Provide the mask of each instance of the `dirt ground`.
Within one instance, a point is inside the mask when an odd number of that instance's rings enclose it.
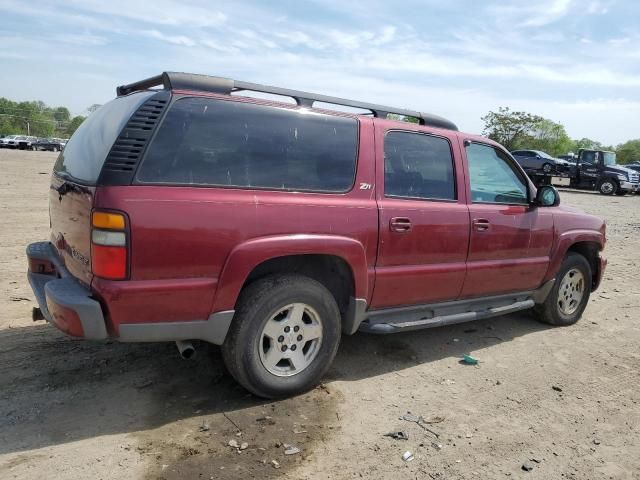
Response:
[[[386,336],[358,335],[343,338],[337,358],[322,386],[306,395],[271,403],[249,395],[224,372],[218,348],[200,344],[196,360],[181,361],[173,344],[141,344],[95,343],[68,338],[43,322],[31,322],[31,308],[36,305],[26,279],[24,248],[30,242],[48,238],[47,186],[55,153],[0,150],[0,479],[119,479],[330,478],[483,479],[506,478],[555,479],[640,479],[640,331],[637,312],[640,307],[640,197],[604,197],[593,193],[562,191],[562,201],[608,220],[607,270],[602,288],[594,294],[582,320],[573,327],[553,328],[538,323],[525,313],[443,328]],[[408,412],[425,418],[437,436],[400,418]],[[465,352],[480,359],[478,367],[458,363]],[[382,435],[404,429],[410,439],[397,441]],[[298,446],[300,454],[284,455],[284,443]],[[245,451],[228,446],[230,440],[249,443]],[[405,451],[413,452],[415,459],[407,463],[401,458]],[[528,473],[522,469],[524,462],[533,468]]]

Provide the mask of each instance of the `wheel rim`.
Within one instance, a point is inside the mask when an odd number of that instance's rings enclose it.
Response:
[[[270,373],[276,376],[291,376],[299,373],[309,367],[318,354],[322,340],[322,326],[318,313],[309,305],[302,303],[294,303],[280,309],[268,319],[260,335],[259,352],[260,359],[265,369]]]
[[[601,186],[601,191],[606,194],[612,193],[614,188],[612,183],[608,182],[604,182]]]
[[[547,164],[544,164],[543,166],[543,170],[545,173],[549,173],[551,170],[551,165]]]
[[[573,268],[565,274],[561,281],[558,292],[558,305],[559,311],[565,315],[571,315],[577,311],[584,295],[585,287],[585,282],[584,277],[581,271],[575,268]]]

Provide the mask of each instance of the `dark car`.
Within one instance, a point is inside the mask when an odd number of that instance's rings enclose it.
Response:
[[[34,136],[23,136],[25,137],[20,137],[17,142],[17,146],[16,148],[24,150],[36,150],[36,149],[35,145],[38,140],[38,138]]]
[[[540,171],[546,174],[550,174],[556,172],[562,172],[568,167],[569,163],[568,161],[552,157],[545,152],[536,150],[516,150],[511,152],[516,161],[526,170],[531,171]]]
[[[57,138],[45,138],[38,140],[35,144],[35,150],[55,151],[53,152],[61,151],[64,147],[66,143],[64,140]]]
[[[257,396],[282,398],[314,387],[330,366],[342,337],[359,331],[384,334],[442,326],[532,309],[539,320],[556,326],[578,322],[605,270],[605,223],[601,218],[559,206],[559,194],[551,185],[536,189],[505,148],[485,137],[459,132],[454,123],[435,115],[216,77],[167,72],[117,89],[118,97],[94,112],[73,135],[54,165],[49,191],[50,239],[27,247],[29,280],[45,319],[69,335],[96,340],[112,338],[124,342],[175,341],[183,357],[194,353],[193,339],[221,345],[224,362],[237,381]],[[247,90],[292,97],[296,104],[236,95]],[[328,109],[326,103],[369,110],[370,115]],[[387,119],[389,113],[417,118],[420,124]]]

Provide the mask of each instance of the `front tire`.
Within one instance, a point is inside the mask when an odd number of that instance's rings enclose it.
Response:
[[[244,289],[240,296],[233,322],[222,347],[223,359],[231,375],[244,387],[255,395],[266,398],[281,398],[301,393],[315,386],[330,366],[337,352],[341,334],[340,312],[334,297],[321,283],[303,275],[274,275],[254,282]]]
[[[566,326],[574,324],[580,319],[587,305],[591,291],[591,284],[592,274],[590,265],[584,256],[571,252],[566,257],[562,264],[553,287],[545,302],[534,307],[534,313],[539,321],[552,325],[561,326]]]
[[[606,179],[601,182],[599,186],[599,190],[601,194],[610,196],[616,193],[618,189],[618,187],[617,183],[613,180],[610,179]]]
[[[548,163],[544,163],[542,167],[542,169],[545,174],[549,174],[551,173],[553,169],[552,165]]]

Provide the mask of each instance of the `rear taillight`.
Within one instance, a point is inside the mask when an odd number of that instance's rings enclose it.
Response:
[[[126,279],[128,272],[128,242],[125,216],[119,213],[94,211],[92,215],[91,250],[91,261],[93,274],[102,278],[116,280]]]

